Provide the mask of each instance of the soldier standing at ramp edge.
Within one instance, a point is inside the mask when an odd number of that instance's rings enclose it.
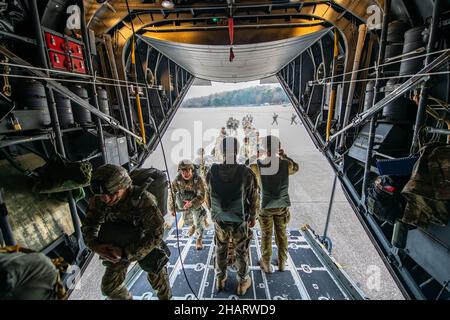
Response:
[[[237,138],[229,137],[222,140],[223,164],[213,164],[208,172],[206,177],[208,190],[206,199],[215,227],[215,266],[217,290],[220,291],[224,289],[227,276],[227,254],[230,238],[233,243],[236,255],[236,262],[238,283],[237,294],[244,296],[251,284],[251,279],[249,275],[248,246],[248,229],[254,226],[257,213],[258,195],[256,178],[251,170],[244,165],[237,164],[236,159],[239,148]]]
[[[166,265],[170,252],[162,239],[164,219],[157,206],[155,197],[150,193],[132,185],[132,181],[125,169],[119,166],[108,164],[98,167],[93,174],[91,182],[91,188],[94,195],[90,200],[89,205],[82,229],[86,244],[101,257],[106,268],[101,285],[102,293],[111,299],[133,299],[126,287],[124,282],[128,268],[132,261],[137,261],[141,268],[148,273],[148,280],[160,300],[166,300],[172,297]]]
[[[280,140],[274,136],[267,136],[262,139],[262,144],[263,148],[266,152],[266,157],[260,160],[255,164],[251,165],[251,168],[256,175],[261,192],[261,207],[258,220],[260,224],[261,232],[262,259],[260,261],[260,266],[263,271],[267,273],[273,272],[273,268],[271,264],[272,250],[272,235],[275,230],[275,241],[278,248],[278,267],[279,271],[284,271],[286,266],[288,243],[286,229],[290,219],[290,215],[289,208],[291,204],[289,196],[289,175],[295,174],[299,169],[298,164],[288,157],[281,148]]]

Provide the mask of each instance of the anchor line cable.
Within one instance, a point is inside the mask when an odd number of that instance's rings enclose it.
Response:
[[[86,83],[93,83],[91,82],[97,83],[96,79],[108,81],[116,83],[123,83],[127,84],[130,82],[126,80],[116,79],[107,77],[95,76],[97,75],[92,76],[87,74],[80,74],[67,71],[58,70],[47,68],[39,67],[28,65],[22,65],[8,62],[0,61],[0,65],[12,68],[18,68],[32,70],[36,70],[48,73],[52,73],[56,75],[66,75],[75,78],[79,78],[90,79],[92,80]],[[64,81],[64,79],[58,78],[53,79],[59,81]],[[147,85],[144,83],[138,83],[139,85],[143,86]],[[150,86],[153,87],[158,88],[158,86]],[[101,84],[103,83],[98,83]]]
[[[45,81],[66,82],[70,83],[87,84],[92,84],[96,85],[114,87],[125,88],[129,89],[129,86],[124,84],[107,83],[103,82],[95,81],[78,80],[74,79],[63,79],[59,78],[45,77],[29,75],[14,74],[6,73],[0,73],[0,76],[5,76],[9,78],[27,79],[31,79],[41,81]],[[141,87],[145,86],[145,84],[144,83]],[[155,89],[157,88],[153,88],[151,89]]]
[[[48,81],[67,82],[85,84],[92,84],[92,83],[100,85],[116,87],[122,87],[130,89],[130,86],[128,85],[117,84],[94,81],[79,80],[71,79],[65,79],[46,77],[25,75],[11,74],[4,73],[0,73],[0,77],[7,76],[13,78],[33,79],[35,80]],[[402,79],[414,76],[428,76],[445,75],[450,74],[450,70],[445,71],[440,71],[424,73],[407,74],[400,76],[379,77],[378,80]],[[335,84],[339,84],[354,83],[371,81],[376,78],[362,78],[362,79],[334,82]],[[138,87],[145,87],[147,91],[150,89],[157,89],[148,86],[145,83],[133,82],[128,81],[127,83],[132,83],[133,85],[137,85],[142,84]],[[314,83],[313,86],[320,86],[325,84]],[[281,117],[278,119],[282,119]]]
[[[379,77],[376,79],[380,80],[381,80],[402,79],[415,76],[430,76],[443,75],[450,74],[450,70],[446,70],[448,71],[440,71],[424,73],[420,73],[408,74],[400,76],[393,76]],[[344,84],[353,83],[366,82],[370,81],[375,80],[375,78],[363,78],[361,79],[333,82],[335,84]],[[323,84],[311,84],[314,86],[325,85]]]
[[[11,78],[16,78],[31,79],[43,81],[67,82],[69,83],[90,84],[105,86],[121,87],[129,89],[129,85],[125,84],[111,83],[100,82],[95,80],[96,79],[90,80],[78,80],[74,79],[54,78],[45,76],[45,77],[40,76],[26,75],[6,73],[1,73],[0,76],[5,76]],[[141,86],[140,87],[146,86],[146,84],[142,83],[135,83]],[[150,89],[158,89],[157,87],[153,87]],[[126,82],[129,83],[131,82]]]
[[[381,67],[398,64],[404,62],[427,57],[428,56],[436,55],[442,53],[444,53],[450,51],[450,48],[448,48],[428,53],[421,54],[419,55],[415,55],[411,57],[403,58],[400,56],[399,58],[392,61],[386,62],[382,64],[359,69],[357,70],[341,73],[339,74],[321,79],[322,84],[321,82],[320,84],[318,80],[311,81],[320,85],[324,85],[326,80],[332,80],[332,79],[340,77],[354,73],[358,73],[363,71],[367,71],[373,69],[377,69]],[[415,53],[414,51],[404,55],[411,55]],[[375,78],[371,79],[375,81]]]
[[[41,80],[51,80],[65,82],[71,82],[89,84],[95,83],[99,85],[123,87],[127,88],[130,81],[96,76],[77,74],[65,71],[51,69],[32,66],[28,66],[5,62],[0,62],[0,65],[33,70],[38,70],[57,74],[68,75],[92,80],[80,80],[33,76],[28,76],[6,73],[0,75],[19,78],[27,78]],[[434,55],[450,51],[450,49],[445,49],[437,51],[431,53],[427,53],[409,58],[405,58],[401,60],[388,62],[380,65],[356,70],[354,72],[358,73],[364,71],[407,61],[425,57],[430,55]],[[329,80],[353,73],[353,71],[350,71],[321,79],[321,83],[319,80],[310,81],[314,86],[319,85],[325,85],[325,80]],[[411,76],[413,75],[404,75],[402,76],[396,76],[381,78],[378,79],[396,79]],[[354,82],[358,82],[374,80],[374,78],[355,79]],[[134,83],[141,86],[149,86],[147,83],[141,83],[136,80]],[[337,84],[344,83],[352,83],[353,81],[346,81],[336,82]],[[98,82],[96,79],[113,82],[112,83]],[[153,89],[158,89],[160,86],[150,86]],[[438,73],[430,73],[422,75],[434,75]],[[447,74],[443,72],[439,74]],[[117,84],[119,83],[125,83],[123,84]]]
[[[6,76],[14,78],[24,78],[47,81],[51,81],[68,82],[84,84],[92,84],[92,83],[105,86],[122,87],[129,88],[130,81],[111,78],[78,74],[64,71],[38,67],[21,65],[7,62],[0,62],[0,65],[25,69],[36,70],[52,73],[66,75],[87,79],[88,80],[80,80],[48,77],[30,76],[8,73],[2,73],[0,76]],[[445,49],[437,51],[431,53],[427,53],[408,58],[405,58],[401,60],[388,62],[377,66],[373,66],[366,68],[355,70],[356,73],[394,64],[425,57],[430,55],[434,55],[450,51],[450,49]],[[325,81],[353,73],[353,71],[351,71],[324,78],[319,83],[319,80],[314,80],[310,82],[313,86],[326,85]],[[340,84],[356,82],[362,82],[374,80],[376,78],[364,78],[360,79],[335,82],[336,84]],[[380,78],[380,80],[399,79],[417,74],[408,74],[401,76],[395,76]],[[421,75],[439,75],[448,74],[448,72],[444,71],[439,73],[435,72],[434,73],[420,74]],[[134,84],[142,86],[149,87],[148,83],[142,83],[135,80]],[[159,89],[159,86],[152,85],[150,89]],[[97,81],[97,79],[111,82],[113,83],[108,83]]]
[[[52,80],[57,81],[90,84],[93,82],[99,85],[110,86],[124,87],[128,88],[129,81],[104,77],[72,73],[67,71],[57,70],[33,66],[21,65],[3,61],[0,61],[0,65],[25,69],[38,70],[45,72],[64,75],[81,78],[90,79],[85,81],[79,80],[56,78],[46,77],[30,76],[29,79],[46,80]],[[398,60],[387,62],[377,66],[373,66],[339,74],[321,79],[322,81],[316,80],[310,82],[314,85],[325,85],[325,81],[328,80],[350,74],[354,72],[358,73],[360,72],[400,63],[407,61],[447,52],[449,49],[444,49],[442,50],[436,51]],[[6,76],[20,78],[27,78],[27,76],[11,74],[12,73],[6,73],[1,76]],[[141,83],[136,80],[135,83],[141,86],[150,86],[146,83]],[[360,82],[363,80],[375,80],[372,78],[354,80]],[[98,82],[96,79],[113,82],[112,83]],[[335,83],[351,83],[351,81],[343,81]],[[160,87],[152,85],[152,89],[157,89]],[[408,55],[414,54],[414,52],[407,54]],[[391,77],[388,79],[397,78],[395,77]],[[379,78],[383,80],[388,78]],[[403,75],[406,77],[410,75]],[[125,83],[123,84],[117,84],[119,83]]]
[[[150,108],[152,115],[152,122],[156,129],[156,131],[161,148],[164,163],[167,174],[169,186],[170,194],[173,203],[175,207],[176,205],[174,194],[172,186],[172,182],[169,171],[165,149],[163,143],[161,134],[159,128],[156,124],[152,108]],[[175,213],[175,225],[176,233],[177,245],[181,267],[186,281],[188,286],[190,290],[197,300],[199,300],[198,296],[193,289],[187,276],[182,257],[181,253],[179,236],[178,221],[177,215]],[[133,34],[132,41],[136,42],[132,45],[137,45],[136,41],[134,25],[132,19],[130,20]],[[142,63],[140,53],[138,49],[137,58],[142,69]],[[126,5],[129,16],[131,17],[131,12],[129,7],[128,0],[125,0]],[[146,90],[148,96],[148,87],[146,86]],[[136,78],[137,80],[137,73]]]
[[[92,84],[92,81],[88,81],[65,79],[60,79],[47,77],[33,76],[12,74],[0,73],[0,76],[4,76],[20,78],[43,80],[41,81],[51,80],[63,82],[64,81],[71,82],[88,84]],[[418,74],[410,74],[401,76],[383,77],[378,78],[379,80],[383,80],[398,79],[405,78],[413,76],[429,76],[450,74],[450,71],[441,71],[439,72],[433,72]],[[351,81],[347,81],[335,82],[340,83],[364,82],[374,80],[370,78],[364,79],[358,79]],[[129,89],[128,85],[97,83],[100,84],[117,87],[125,87]],[[152,108],[149,109],[151,113],[153,122],[155,117]],[[160,135],[159,128],[155,123],[153,123],[157,131],[158,135]],[[149,96],[148,90],[149,86],[145,84],[144,85],[146,89],[147,96]],[[140,55],[138,53],[138,59],[140,59]],[[313,88],[319,84],[314,84]],[[162,141],[160,146],[164,147],[163,146]],[[95,84],[95,77],[94,82]]]
[[[127,87],[130,82],[131,81],[110,78],[106,77],[94,76],[82,74],[78,74],[67,71],[58,70],[47,68],[33,66],[21,65],[4,61],[0,61],[0,65],[11,67],[34,70],[63,75],[80,78],[91,79],[91,81],[87,81],[45,77],[33,77],[33,79],[48,80],[73,82],[89,84],[96,83],[100,85],[118,86]],[[360,72],[400,63],[446,52],[450,50],[450,49],[444,49],[436,51],[430,53],[426,53],[407,58],[401,58],[401,56],[397,59],[378,65],[360,69],[339,74],[321,79],[321,81],[317,80],[311,81],[314,85],[324,85],[325,81],[351,74],[354,72],[358,73]],[[8,73],[2,75],[13,77],[25,77],[25,76]],[[134,83],[142,86],[150,86],[146,83],[136,82],[135,80]],[[96,81],[96,79],[113,82],[110,84]],[[152,85],[152,89],[157,89],[160,87]],[[414,50],[413,52],[406,54],[407,55],[415,54]],[[336,82],[339,83],[352,83],[349,81],[345,82]],[[374,80],[374,78],[366,78],[370,80]],[[116,83],[124,83],[123,85],[119,85]],[[405,77],[410,75],[404,75]]]

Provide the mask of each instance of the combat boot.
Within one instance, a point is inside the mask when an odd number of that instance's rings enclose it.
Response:
[[[259,261],[259,265],[262,271],[266,273],[273,273],[273,267],[271,263],[264,262],[263,259],[260,259]]]
[[[196,229],[194,225],[192,225],[189,230],[188,232],[188,236],[190,237],[194,234]]]
[[[278,266],[278,270],[281,272],[285,271],[286,267],[286,263],[285,261],[281,261],[277,259],[276,262],[276,263]]]
[[[196,249],[199,250],[203,249],[203,246],[202,239],[197,239],[196,242]]]
[[[221,291],[224,290],[227,277],[225,275],[225,278],[221,279],[217,279],[216,282],[217,291]]]
[[[239,282],[237,289],[237,295],[241,295],[239,296],[245,295],[247,291],[250,287],[251,285],[251,279],[252,278],[248,277],[244,280]]]

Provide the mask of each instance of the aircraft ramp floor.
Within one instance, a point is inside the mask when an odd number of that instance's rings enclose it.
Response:
[[[183,228],[178,230],[178,242],[176,230],[172,228],[168,233],[166,239],[171,255],[168,267],[170,282],[172,287],[173,299],[196,299],[190,288],[186,279],[199,299],[284,299],[313,300],[332,300],[365,299],[365,296],[317,240],[313,231],[306,225],[300,230],[288,230],[289,241],[288,258],[286,270],[280,273],[274,265],[274,273],[268,274],[262,272],[259,267],[258,262],[261,256],[260,243],[260,229],[253,229],[253,238],[250,244],[250,269],[252,281],[252,286],[247,292],[245,296],[236,296],[236,290],[237,284],[236,273],[233,266],[228,268],[228,279],[224,290],[218,293],[215,286],[214,263],[214,230],[208,229],[205,233],[203,250],[196,250],[194,238],[187,235],[189,229]],[[127,279],[129,289],[134,298],[144,300],[157,299],[147,280],[146,274],[136,264],[129,273]],[[273,239],[273,257],[277,256],[276,246]],[[183,260],[184,274],[181,261]]]

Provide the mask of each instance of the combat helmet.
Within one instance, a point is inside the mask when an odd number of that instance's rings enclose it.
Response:
[[[194,170],[194,164],[189,160],[184,160],[180,161],[180,162],[178,166],[178,171],[183,170],[191,169]]]
[[[91,181],[91,189],[93,193],[97,195],[112,194],[116,193],[119,190],[128,188],[132,185],[132,181],[126,169],[120,166],[110,164],[106,164],[97,168],[94,172]]]

